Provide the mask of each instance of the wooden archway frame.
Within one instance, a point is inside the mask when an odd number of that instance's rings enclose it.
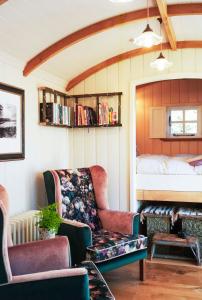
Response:
[[[158,45],[151,48],[142,48],[136,49],[129,51],[123,53],[112,57],[86,70],[68,82],[66,88],[67,92],[79,83],[95,73],[113,64],[123,61],[123,60],[142,55],[156,51],[160,50],[162,46]],[[177,44],[177,48],[179,49],[192,48],[202,48],[202,41],[178,41]],[[165,49],[170,49],[170,45],[169,43],[165,43],[162,45],[164,50]]]
[[[90,25],[79,30],[63,38],[42,51],[30,60],[27,63],[23,71],[23,75],[26,76],[30,74],[34,70],[49,59],[63,50],[95,34],[100,32],[114,27],[125,23],[145,19],[147,14],[146,9],[138,10],[126,13],[106,19]],[[168,16],[196,15],[202,14],[202,3],[189,3],[187,4],[168,5],[167,10]],[[150,7],[150,17],[156,18],[160,16],[158,7]]]

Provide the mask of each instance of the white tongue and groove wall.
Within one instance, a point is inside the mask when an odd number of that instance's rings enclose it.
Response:
[[[59,128],[43,127],[38,125],[38,93],[37,88],[40,86],[46,86],[63,91],[66,81],[50,74],[40,71],[36,71],[28,77],[22,77],[22,70],[24,65],[20,62],[4,53],[0,53],[0,81],[20,88],[25,89],[25,142],[26,156],[25,160],[5,162],[0,162],[0,183],[7,187],[10,197],[10,209],[12,215],[31,209],[36,209],[38,204],[43,205],[45,202],[45,194],[42,175],[42,172],[48,169],[52,169],[78,167],[86,167],[96,164],[102,165],[107,171],[109,175],[109,192],[108,192],[110,207],[114,209],[121,209],[125,210],[129,209],[130,197],[130,188],[134,189],[135,185],[130,187],[130,168],[135,167],[130,162],[131,138],[130,139],[131,121],[130,105],[131,91],[131,82],[136,82],[141,83],[150,82],[155,80],[190,77],[202,78],[202,50],[198,49],[186,49],[175,52],[169,51],[165,51],[166,57],[173,62],[173,66],[167,71],[159,74],[149,66],[150,61],[156,57],[159,53],[153,53],[127,60],[104,69],[82,82],[71,91],[70,94],[109,92],[114,92],[119,91],[123,92],[122,101],[122,111],[121,113],[123,128],[68,129]],[[135,119],[133,115],[133,123],[135,127]]]
[[[25,90],[25,160],[7,161],[0,162],[0,184],[5,186],[9,192],[10,204],[10,214],[12,215],[41,206],[45,203],[45,194],[42,175],[42,172],[47,169],[58,168],[68,165],[69,149],[69,140],[68,136],[69,132],[65,129],[52,128],[39,126],[38,86],[49,86],[53,88],[61,90],[66,82],[45,72],[38,71],[29,77],[23,77],[22,72],[24,64],[12,57],[4,53],[0,53],[0,82],[21,88]]]

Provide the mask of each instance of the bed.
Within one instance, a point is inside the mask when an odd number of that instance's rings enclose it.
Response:
[[[145,154],[137,157],[136,174],[137,172],[137,200],[168,201],[176,201],[191,202],[202,203],[202,165],[193,166],[188,163],[189,160],[194,158],[194,155],[181,155],[173,157],[168,156],[164,155],[153,155]]]

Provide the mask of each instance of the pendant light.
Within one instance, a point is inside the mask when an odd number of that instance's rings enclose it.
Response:
[[[155,60],[150,63],[150,66],[153,68],[158,70],[159,71],[163,71],[168,68],[172,66],[173,63],[168,61],[164,55],[163,56],[162,49],[162,41],[161,43],[161,50],[159,55]],[[161,24],[162,20],[161,18],[157,19],[159,20],[160,26],[160,37],[161,35]]]
[[[159,55],[152,63],[151,61],[150,65],[151,67],[158,70],[158,71],[162,71],[172,66],[173,63],[168,61],[165,57],[161,51]]]
[[[153,45],[157,45],[161,43],[162,39],[162,37],[153,32],[149,24],[149,0],[147,0],[147,24],[145,29],[139,37],[129,40],[132,41],[136,46],[145,48],[143,47],[149,48],[153,46]]]

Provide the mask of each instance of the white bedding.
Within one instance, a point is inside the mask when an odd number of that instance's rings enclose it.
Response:
[[[136,189],[139,190],[160,190],[168,191],[191,192],[201,192],[202,190],[202,176],[194,175],[164,175],[144,174],[137,174],[136,177],[136,185],[137,183]]]
[[[146,155],[141,155],[137,157],[137,174],[144,174],[165,175],[202,175],[202,165],[194,167],[188,164],[186,161],[187,158],[190,158],[190,155],[181,155],[174,157],[167,156],[163,155],[154,155],[144,154]]]

